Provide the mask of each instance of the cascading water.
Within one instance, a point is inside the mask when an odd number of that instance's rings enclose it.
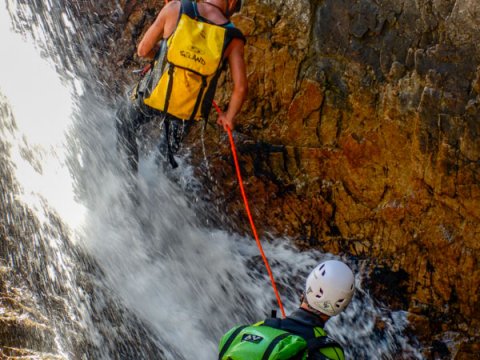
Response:
[[[48,349],[64,358],[111,359],[214,359],[219,336],[235,324],[252,322],[264,318],[275,305],[275,299],[253,240],[206,226],[199,213],[207,206],[190,201],[196,194],[184,195],[195,181],[186,159],[181,167],[168,177],[155,165],[155,156],[146,154],[142,159],[138,180],[125,174],[115,152],[114,108],[96,85],[95,60],[88,45],[88,29],[73,20],[70,8],[61,2],[50,1],[47,5],[18,5],[8,2],[9,14],[24,37],[33,36],[48,60],[42,60],[34,46],[9,28],[10,20],[4,6],[0,7],[0,35],[19,50],[2,55],[0,62],[1,141],[5,150],[2,160],[3,226],[10,229],[17,225],[30,231],[8,233],[16,244],[8,246],[0,260],[20,277],[12,277],[12,282],[23,280],[40,310],[48,319],[56,340]],[[367,292],[361,288],[362,264],[354,261],[357,272],[357,294],[347,311],[328,322],[328,331],[344,344],[348,358],[365,359],[417,359],[422,358],[403,333],[407,314],[379,309]],[[306,274],[317,262],[331,256],[315,252],[299,252],[284,238],[264,245],[288,312],[294,309]],[[51,67],[56,62],[57,72]]]

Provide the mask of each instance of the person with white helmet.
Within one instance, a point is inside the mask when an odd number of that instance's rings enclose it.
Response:
[[[321,317],[330,317],[338,314],[345,309],[352,299],[354,291],[354,276],[352,270],[343,262],[336,260],[331,260],[320,263],[317,267],[316,266],[307,278],[302,308],[316,313]]]
[[[219,345],[220,360],[255,360],[258,352],[258,359],[285,359],[344,360],[345,356],[341,345],[329,338],[324,329],[325,324],[331,317],[339,314],[346,308],[351,301],[354,293],[354,275],[350,267],[343,262],[336,260],[327,260],[317,265],[307,277],[304,292],[301,299],[300,307],[284,319],[271,318],[248,327],[237,327],[232,329],[224,335]],[[281,336],[283,344],[273,345]],[[284,334],[271,332],[272,327],[275,331],[283,330]],[[262,339],[256,342],[249,342],[249,339]],[[264,341],[264,348],[260,347]],[[270,351],[269,355],[264,353]],[[292,334],[293,338],[287,334]],[[289,354],[285,355],[286,350]]]

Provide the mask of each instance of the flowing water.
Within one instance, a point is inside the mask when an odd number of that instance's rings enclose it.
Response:
[[[49,317],[56,339],[51,351],[65,358],[104,359],[215,359],[219,337],[234,324],[256,321],[265,317],[275,305],[275,299],[253,239],[233,234],[206,223],[203,216],[197,215],[209,206],[196,199],[196,193],[201,187],[193,176],[186,156],[178,170],[167,176],[155,166],[155,156],[146,154],[141,160],[138,180],[126,175],[115,152],[114,103],[104,95],[110,90],[95,74],[98,56],[88,44],[102,36],[99,31],[89,32],[88,18],[81,23],[75,22],[72,8],[61,1],[0,2],[0,34],[3,49],[0,58],[0,131],[2,147],[2,183],[9,193],[3,195],[3,226],[17,226],[30,229],[19,233],[0,264],[18,272],[25,282],[25,294],[30,292],[41,312]],[[357,272],[357,291],[353,302],[343,314],[332,319],[327,326],[329,333],[344,344],[348,359],[418,359],[422,357],[404,332],[407,322],[405,312],[392,312],[378,306],[362,286],[363,263],[352,260],[351,264]],[[305,276],[317,262],[334,256],[313,251],[300,253],[285,238],[263,243],[287,311],[295,309]]]

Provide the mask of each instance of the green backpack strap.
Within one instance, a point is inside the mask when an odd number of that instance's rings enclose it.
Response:
[[[247,325],[242,325],[244,326],[240,326],[235,330],[232,333],[228,338],[222,348],[219,354],[219,360],[221,360],[223,356],[230,346],[236,337],[243,329],[247,327]]]
[[[340,344],[327,336],[321,336],[316,338],[308,340],[307,341],[308,354],[312,354],[315,353],[315,355],[320,359],[325,360],[329,360],[332,359],[328,357],[320,352],[319,350],[323,348],[337,347],[341,349],[342,348]]]
[[[327,336],[321,336],[313,339],[307,340],[307,344],[309,352],[311,351],[315,351],[315,350],[327,347],[337,347],[341,348],[341,346],[339,343],[332,339]]]

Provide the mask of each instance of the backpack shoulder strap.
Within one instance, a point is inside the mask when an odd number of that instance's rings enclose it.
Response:
[[[226,26],[228,37],[230,40],[237,39],[238,39],[246,43],[246,39],[242,32],[237,28],[234,26]]]
[[[341,348],[341,346],[339,343],[332,339],[327,336],[321,336],[311,339],[307,340],[308,351],[310,352],[315,351],[322,348],[331,347],[337,347]]]
[[[198,17],[198,12],[196,4],[196,2],[191,0],[182,0],[181,3],[181,14],[185,14],[191,18],[193,19],[197,19]]]

